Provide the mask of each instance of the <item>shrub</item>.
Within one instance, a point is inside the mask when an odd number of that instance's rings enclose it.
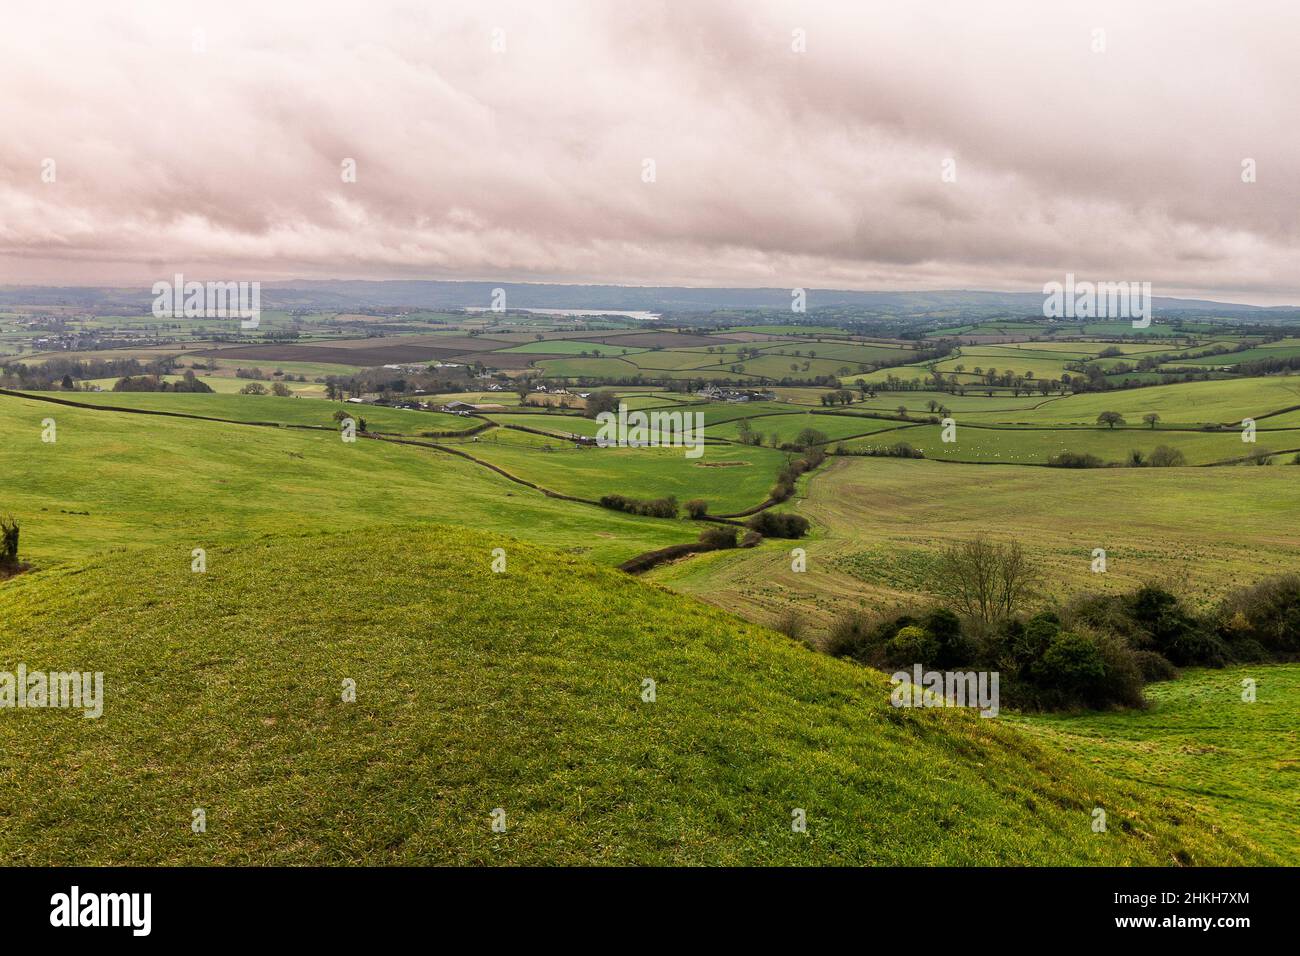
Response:
[[[934,637],[920,626],[908,625],[901,628],[885,645],[886,659],[891,666],[910,666],[919,662],[924,668],[936,664],[940,653],[939,643]]]
[[[704,517],[707,512],[707,501],[700,499],[693,499],[686,502],[684,507],[689,518],[698,520]]]
[[[20,527],[16,519],[12,516],[0,516],[0,569],[15,569],[18,565]]]
[[[1175,679],[1178,670],[1165,657],[1157,652],[1145,650],[1132,651],[1135,662],[1144,681],[1149,682],[1155,682]]]
[[[598,503],[602,506],[614,510],[645,516],[665,518],[677,518],[678,508],[677,499],[673,496],[651,500],[645,500],[635,499],[616,494],[602,496]]]
[[[1291,573],[1266,579],[1254,585],[1236,590],[1223,599],[1216,612],[1217,630],[1234,648],[1247,641],[1256,642],[1272,654],[1287,658],[1300,654],[1300,574]]]
[[[744,548],[751,548],[759,544],[763,540],[763,536],[758,532],[752,529],[746,531],[740,541],[739,547]]]
[[[1061,628],[1060,620],[1054,613],[1046,612],[1033,617],[1014,633],[1010,642],[1010,648],[1016,662],[1023,667],[1030,667],[1043,658],[1047,651],[1060,634]]]
[[[1179,467],[1187,465],[1185,455],[1179,450],[1161,444],[1149,455],[1148,465],[1152,467]]]
[[[1105,676],[1105,665],[1101,651],[1096,641],[1081,634],[1062,632],[1054,638],[1039,661],[1032,665],[1030,673],[1046,687],[1089,696],[1100,686]]]
[[[800,640],[804,632],[804,627],[802,619],[796,610],[788,607],[780,616],[775,625],[775,629],[793,640]]]
[[[1097,455],[1066,452],[1061,452],[1048,458],[1047,465],[1051,467],[1072,468],[1097,468],[1104,467],[1105,463]]]
[[[802,537],[809,528],[808,520],[798,515],[785,513],[781,514],[770,511],[764,511],[750,518],[746,523],[747,527],[767,537],[794,539]]]
[[[705,529],[699,536],[699,542],[713,550],[724,549],[731,549],[737,546],[738,529],[731,526],[716,526]]]
[[[953,612],[945,608],[935,608],[924,615],[921,621],[921,628],[934,637],[937,647],[935,666],[946,668],[962,666],[971,661],[975,654],[975,647],[962,634],[960,618]]]
[[[1131,617],[1142,629],[1151,646],[1177,666],[1203,666],[1222,667],[1231,657],[1225,644],[1181,605],[1178,598],[1170,592],[1156,585],[1147,584],[1128,598],[1128,609]]]
[[[832,623],[822,649],[833,657],[851,657],[866,663],[866,651],[873,645],[871,621],[866,615],[859,611],[851,611],[840,616]]]
[[[898,442],[892,445],[882,448],[876,448],[868,449],[864,454],[874,457],[923,458],[924,453],[907,442]]]

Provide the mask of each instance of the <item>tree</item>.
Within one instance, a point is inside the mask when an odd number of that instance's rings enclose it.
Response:
[[[1153,429],[1158,421],[1160,421],[1160,416],[1156,413],[1152,412],[1144,415],[1142,420]]]
[[[612,391],[604,390],[591,393],[586,402],[584,414],[587,418],[595,419],[601,412],[616,412],[620,401]]]
[[[258,382],[252,382],[240,389],[240,394],[251,395],[264,395],[268,394],[268,390],[265,386]]]
[[[291,389],[285,384],[282,382],[276,382],[272,384],[271,389],[272,394],[278,397],[290,397],[292,393]]]
[[[1120,413],[1112,411],[1103,411],[1097,418],[1097,423],[1106,425],[1112,429],[1118,424],[1122,425],[1125,423],[1125,419]]]
[[[0,516],[0,570],[11,570],[17,568],[20,528],[16,519],[12,515]]]
[[[801,449],[805,449],[826,443],[829,439],[825,433],[813,428],[809,427],[801,430],[796,437],[794,444]]]
[[[997,543],[981,536],[972,540],[955,543],[946,550],[940,560],[940,587],[960,613],[972,621],[985,626],[1010,618],[1025,601],[1035,593],[1039,582],[1039,574],[1018,542]]]

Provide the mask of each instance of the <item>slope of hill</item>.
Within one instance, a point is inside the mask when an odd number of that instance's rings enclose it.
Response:
[[[269,534],[429,521],[456,522],[508,533],[613,565],[649,550],[696,539],[699,529],[686,522],[658,521],[550,498],[459,457],[430,449],[373,441],[344,442],[333,432],[256,426],[52,405],[38,399],[0,395],[0,513],[13,512],[22,522],[22,556],[42,568],[57,562],[76,562],[109,549],[176,542],[187,550]],[[314,400],[255,399],[274,408],[327,405]],[[47,417],[57,423],[56,442],[41,441]]]
[[[1232,830],[1216,831],[1178,802],[1147,796],[1005,725],[961,711],[891,709],[882,675],[819,655],[713,608],[565,555],[491,535],[435,527],[269,538],[209,551],[206,573],[190,571],[189,544],[104,557],[84,567],[45,570],[0,583],[0,669],[103,671],[106,697],[101,718],[50,709],[0,712],[0,849],[9,863],[469,863],[751,863],[755,864],[1230,863],[1271,860],[1270,854]],[[1092,812],[1107,810],[1108,832],[1092,833]],[[506,572],[491,571],[492,548],[506,550]],[[807,811],[807,833],[791,830],[795,810]],[[204,810],[207,831],[193,833],[194,810]],[[657,682],[654,702],[643,700],[646,678]],[[355,680],[355,702],[343,700],[345,682]],[[504,811],[505,833],[491,827],[497,809]]]

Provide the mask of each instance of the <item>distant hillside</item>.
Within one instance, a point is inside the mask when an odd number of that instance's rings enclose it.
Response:
[[[1238,834],[1219,831],[1182,805],[1141,795],[1005,724],[958,711],[891,709],[883,676],[821,655],[710,607],[571,557],[492,535],[436,528],[258,539],[208,552],[206,573],[192,573],[189,538],[160,549],[112,555],[82,568],[40,571],[0,584],[0,669],[104,671],[107,697],[101,719],[51,709],[0,712],[0,850],[10,864],[214,863],[564,863],[751,864],[1236,863],[1270,858]],[[1108,811],[1108,833],[1090,832],[1096,806]],[[507,551],[506,573],[489,570],[496,546]],[[790,829],[795,809],[807,811],[807,833]],[[507,832],[493,833],[491,813],[503,808]],[[206,813],[206,833],[190,830],[195,808]],[[654,703],[641,699],[647,677],[657,683]],[[355,681],[355,703],[340,699],[346,680]]]
[[[507,308],[595,309],[688,312],[721,309],[790,309],[791,293],[789,288],[705,288],[415,280],[364,281],[356,280],[265,282],[261,285],[263,308],[346,309],[376,307],[451,309],[490,306],[495,288],[505,289]],[[961,290],[924,292],[896,291],[874,292],[808,289],[807,308],[852,307],[898,316],[944,310],[972,310],[989,313],[1042,314],[1043,294],[1037,290],[1018,293]],[[154,299],[147,288],[132,289],[28,287],[0,287],[0,306],[41,305],[107,306],[147,313]],[[1296,308],[1265,308],[1250,305],[1155,296],[1152,303],[1157,311],[1244,314],[1255,320],[1270,320],[1278,315],[1296,319]]]

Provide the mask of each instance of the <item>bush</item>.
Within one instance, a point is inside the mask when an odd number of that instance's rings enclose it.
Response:
[[[1177,676],[1177,670],[1164,656],[1154,651],[1139,650],[1133,652],[1134,660],[1144,681],[1153,682],[1172,680]]]
[[[1300,574],[1292,573],[1266,579],[1248,587],[1236,590],[1223,599],[1216,612],[1218,632],[1234,647],[1249,641],[1259,644],[1269,653],[1289,660],[1300,653]]]
[[[12,516],[0,516],[0,569],[10,570],[18,567],[20,527],[16,519]]]
[[[1184,608],[1176,596],[1157,585],[1144,585],[1128,599],[1129,615],[1140,626],[1152,649],[1156,650],[1177,666],[1224,666],[1230,658],[1226,645],[1206,627]]]
[[[865,454],[873,457],[924,458],[924,452],[914,447],[909,442],[899,442],[884,448],[876,448],[868,449]]]
[[[1101,651],[1095,641],[1083,635],[1070,632],[1061,632],[1054,638],[1039,661],[1032,665],[1030,672],[1038,682],[1049,688],[1090,696],[1100,687],[1105,675],[1105,665]]]
[[[707,501],[700,499],[693,499],[686,502],[684,507],[689,518],[697,520],[703,518],[707,512]]]
[[[600,506],[610,509],[643,516],[666,518],[676,518],[678,513],[678,503],[674,496],[651,500],[639,500],[616,494],[602,496],[599,502]]]
[[[1105,463],[1097,455],[1066,452],[1061,452],[1048,458],[1047,463],[1049,467],[1072,468],[1097,468],[1104,467]]]
[[[716,526],[705,529],[699,536],[699,542],[712,550],[731,549],[737,546],[738,529],[731,526]]]
[[[804,631],[803,620],[793,608],[788,608],[780,615],[774,627],[777,631],[794,640],[801,640]]]
[[[1187,465],[1185,455],[1179,450],[1160,444],[1151,454],[1148,459],[1148,466],[1153,467],[1179,467]]]
[[[909,625],[901,628],[885,645],[886,659],[891,666],[910,666],[919,662],[925,668],[936,664],[940,654],[939,644],[935,637],[919,626]]]
[[[801,516],[793,514],[780,514],[770,511],[764,511],[750,518],[746,523],[747,527],[767,537],[794,539],[802,537],[809,529],[809,522]]]
[[[871,620],[860,611],[852,611],[838,617],[831,626],[822,648],[828,654],[835,657],[851,657],[866,663],[867,651],[873,645]]]
[[[1023,667],[1030,667],[1042,659],[1061,631],[1060,619],[1053,613],[1046,612],[1035,616],[1014,632],[1010,642],[1010,649],[1017,664]]]
[[[942,668],[952,668],[966,665],[975,657],[975,649],[974,644],[963,636],[959,617],[953,612],[945,608],[935,608],[924,615],[920,626],[935,639],[937,646],[935,665]]]

